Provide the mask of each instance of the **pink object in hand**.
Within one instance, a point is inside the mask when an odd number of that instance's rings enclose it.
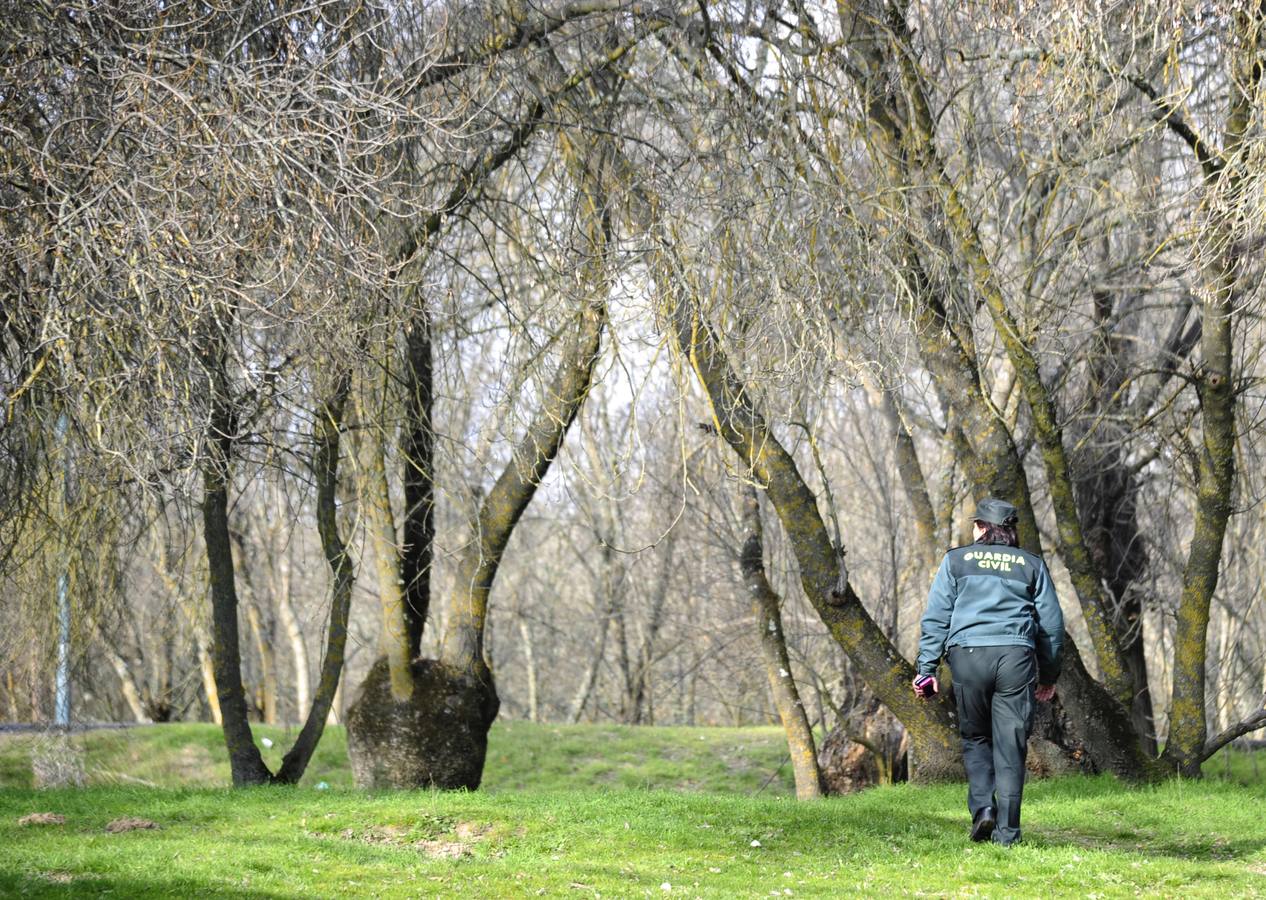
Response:
[[[939,690],[939,685],[935,676],[917,676],[912,683],[916,695],[921,699],[925,699],[935,696]]]

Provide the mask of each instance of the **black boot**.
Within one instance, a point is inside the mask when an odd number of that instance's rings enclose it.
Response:
[[[990,840],[996,823],[996,811],[991,805],[979,808],[973,818],[970,835],[973,842],[982,842]]]

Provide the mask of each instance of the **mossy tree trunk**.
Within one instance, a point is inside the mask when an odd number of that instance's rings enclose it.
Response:
[[[476,533],[458,568],[455,595],[442,642],[441,660],[462,671],[481,674],[487,671],[483,656],[483,640],[490,593],[502,555],[513,531],[557,453],[571,423],[587,395],[605,321],[605,301],[587,303],[540,408],[512,454],[512,458],[484,499],[474,522]]]
[[[387,662],[392,698],[399,703],[408,701],[413,691],[410,668],[412,658],[410,634],[405,610],[405,592],[401,574],[401,558],[390,495],[390,488],[385,460],[387,436],[381,423],[388,421],[386,392],[366,386],[359,411],[360,440],[358,494],[366,529],[366,547],[376,579],[381,618],[380,648]]]
[[[694,371],[711,404],[716,428],[769,496],[796,555],[806,596],[831,634],[849,656],[877,696],[906,726],[912,741],[912,775],[915,780],[929,781],[961,778],[962,771],[958,737],[948,703],[919,701],[909,688],[915,672],[867,612],[850,584],[843,584],[839,556],[830,539],[813,494],[790,456],[757,412],[745,387],[739,382],[714,330],[702,318],[686,284],[661,276],[660,287],[677,349]]]
[[[1251,182],[1245,134],[1259,117],[1263,96],[1266,42],[1266,2],[1244,6],[1234,14],[1239,45],[1228,49],[1228,86],[1230,97],[1223,138],[1223,149],[1217,164],[1204,158],[1206,204],[1212,221],[1207,283],[1200,296],[1202,360],[1197,376],[1203,431],[1197,471],[1196,513],[1177,616],[1169,735],[1162,759],[1167,769],[1189,777],[1199,777],[1208,741],[1205,688],[1208,629],[1212,596],[1217,586],[1225,532],[1232,509],[1236,451],[1233,328],[1237,305],[1237,284],[1244,264],[1237,239],[1240,231],[1233,211]]]
[[[848,55],[837,58],[846,72],[862,86],[872,134],[888,178],[899,188],[887,202],[897,228],[906,218],[943,220],[948,244],[964,266],[977,295],[985,301],[1031,411],[1056,516],[1061,551],[1079,599],[1105,679],[1102,685],[1090,676],[1079,657],[1065,667],[1061,682],[1077,699],[1072,717],[1081,743],[1099,765],[1131,779],[1147,774],[1152,762],[1134,728],[1102,728],[1097,723],[1127,718],[1135,694],[1133,678],[1122,654],[1099,573],[1086,545],[1054,403],[1040,376],[1030,337],[1021,334],[1008,308],[975,227],[944,165],[934,141],[934,121],[928,102],[928,86],[903,12],[890,8],[883,14],[852,19],[862,32]],[[977,488],[1012,501],[1020,511],[1020,543],[1040,553],[1041,549],[1026,476],[1009,429],[985,392],[973,348],[961,336],[924,268],[914,239],[907,237],[904,270],[910,283],[915,325],[923,357],[974,450],[966,471]],[[1070,659],[1079,653],[1070,642],[1064,651]],[[930,187],[937,207],[922,199]]]
[[[740,496],[744,538],[740,554],[741,569],[751,602],[763,659],[775,705],[785,733],[793,769],[797,798],[803,800],[820,798],[823,793],[822,777],[818,766],[816,746],[811,727],[792,673],[781,616],[781,598],[769,583],[764,567],[762,527],[758,493],[754,487],[745,485]]]

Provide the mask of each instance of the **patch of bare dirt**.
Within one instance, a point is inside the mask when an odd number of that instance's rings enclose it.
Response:
[[[405,843],[404,837],[412,830],[410,826],[404,825],[383,825],[379,826],[373,826],[359,831],[352,828],[344,829],[339,836],[348,840],[360,840],[366,843],[375,844],[398,844]]]
[[[113,834],[127,832],[137,830],[151,830],[160,827],[154,822],[146,819],[134,817],[123,817],[114,820],[106,825],[106,831]]]
[[[455,827],[455,833],[460,840],[465,841],[479,841],[491,831],[491,825],[481,823],[461,822]]]
[[[419,841],[415,846],[422,852],[432,858],[457,859],[469,854],[470,850],[468,845],[459,841],[431,840]]]
[[[484,839],[492,829],[492,825],[460,821],[453,829],[452,836],[412,841],[407,838],[413,827],[408,825],[377,825],[362,829],[347,828],[340,832],[340,837],[347,840],[358,840],[366,843],[413,847],[431,858],[442,859],[456,859],[469,855],[471,851],[471,845]]]
[[[26,815],[18,819],[18,826],[47,825],[63,825],[66,821],[65,816],[50,812],[40,812]]]
[[[67,872],[53,871],[49,872],[40,873],[38,877],[44,881],[54,884],[69,884],[75,880],[75,876]]]

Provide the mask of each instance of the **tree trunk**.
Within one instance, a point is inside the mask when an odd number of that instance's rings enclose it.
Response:
[[[384,458],[383,437],[373,405],[365,404],[361,409],[360,423],[365,432],[362,438],[360,497],[368,538],[368,549],[373,561],[382,618],[381,647],[388,665],[392,698],[398,703],[406,702],[412,693],[410,632],[405,610],[405,592],[401,574],[400,557]]]
[[[6,669],[4,682],[6,691],[6,706],[9,721],[13,722],[17,722],[21,721],[17,691],[12,670]]]
[[[419,654],[430,601],[430,580],[434,542],[433,487],[434,456],[432,342],[430,314],[424,305],[419,305],[406,330],[404,384],[405,388],[404,421],[401,449],[405,506],[400,557],[401,574],[404,582],[404,607],[410,659]]]
[[[742,488],[741,499],[745,539],[740,554],[743,576],[752,604],[753,613],[772,696],[785,733],[793,769],[797,799],[804,800],[819,798],[824,793],[814,738],[798,689],[792,676],[780,611],[781,599],[769,583],[764,569],[762,527],[758,496],[755,489],[749,485]]]
[[[284,757],[276,778],[280,783],[296,783],[303,773],[333,712],[342,684],[341,678],[345,655],[348,621],[355,575],[351,558],[338,532],[337,519],[337,478],[343,417],[350,386],[350,377],[345,375],[336,382],[330,399],[319,408],[313,428],[315,448],[313,470],[317,490],[316,503],[317,525],[323,551],[332,574],[333,584],[325,651],[316,692],[302,728],[292,747]]]
[[[800,474],[795,463],[755,409],[745,388],[736,378],[717,337],[686,293],[688,288],[661,274],[659,281],[676,344],[683,358],[689,361],[710,401],[717,430],[768,493],[795,553],[805,594],[837,643],[844,649],[878,697],[905,723],[912,737],[913,777],[924,781],[962,778],[959,739],[946,701],[917,701],[910,688],[915,672],[869,615],[852,587],[842,576],[837,548],[832,546],[814,496]]]
[[[598,674],[603,660],[613,611],[610,606],[610,598],[605,601],[608,605],[599,624],[598,639],[588,667],[580,680],[570,708],[569,722],[575,724],[579,722],[596,686]]]
[[[239,786],[268,783],[272,778],[254,742],[249,722],[245,692],[242,684],[235,575],[228,521],[227,473],[229,433],[221,416],[219,434],[212,437],[211,445],[219,447],[204,469],[203,523],[212,601],[212,662],[216,692],[222,717],[222,726],[228,751],[233,784]]]
[[[147,713],[139,690],[127,662],[103,637],[101,644],[109,662],[119,678],[121,691],[134,721],[144,724],[150,724],[153,720]]]
[[[555,457],[588,392],[605,320],[605,305],[600,301],[587,304],[540,409],[512,453],[512,459],[483,501],[475,521],[476,532],[459,566],[453,604],[441,646],[440,660],[415,660],[410,670],[416,688],[406,702],[399,702],[388,688],[388,664],[376,663],[348,714],[348,748],[357,784],[368,787],[401,787],[478,788],[487,748],[487,734],[500,704],[483,649],[489,598],[499,563],[514,529]]]
[[[1212,597],[1218,581],[1223,541],[1232,506],[1235,449],[1234,390],[1231,367],[1233,294],[1229,280],[1204,304],[1203,365],[1198,379],[1204,434],[1199,466],[1195,521],[1177,617],[1169,733],[1163,757],[1167,769],[1186,777],[1199,777],[1207,735],[1205,686],[1207,657],[1207,635]]]
[[[641,630],[637,660],[637,666],[633,681],[632,707],[634,723],[655,724],[652,688],[653,667],[656,660],[655,649],[663,621],[674,566],[676,535],[671,529],[665,537],[660,568],[651,597],[644,626]]]
[[[291,653],[291,661],[294,678],[294,715],[286,721],[298,721],[305,716],[311,702],[310,670],[307,650],[299,620],[294,607],[292,593],[290,552],[285,533],[279,521],[270,527],[270,553],[273,576],[270,582],[280,625]],[[283,499],[275,482],[273,488],[273,509],[283,509]]]
[[[286,590],[277,597],[280,623],[285,634],[291,653],[295,683],[295,720],[304,715],[311,702],[311,694],[309,661],[304,638],[287,584]]]
[[[199,629],[196,636],[198,663],[203,687],[212,721],[217,726],[223,726],[223,720],[218,689],[216,684],[213,661],[209,646],[210,642],[203,629]]]
[[[154,548],[158,560],[155,571],[183,615],[192,633],[202,685],[212,722],[222,727],[223,721],[215,679],[211,650],[211,640],[197,604],[171,571],[167,548],[163,540],[157,539]]]
[[[1201,304],[1201,366],[1195,381],[1202,411],[1203,437],[1199,458],[1194,532],[1189,549],[1177,617],[1169,733],[1163,757],[1166,768],[1186,777],[1199,777],[1207,740],[1206,695],[1207,632],[1212,598],[1218,582],[1224,536],[1232,508],[1236,452],[1233,326],[1238,297],[1236,287],[1243,265],[1237,245],[1240,223],[1222,217],[1211,230],[1214,262]],[[1223,167],[1207,171],[1206,186],[1211,195],[1216,187],[1233,195],[1244,190],[1249,163],[1244,137],[1255,119],[1254,108],[1263,74],[1261,55],[1266,43],[1266,6],[1254,4],[1235,12],[1236,34],[1241,43],[1229,60],[1230,103],[1224,135]]]
[[[202,519],[212,606],[212,662],[233,784],[239,786],[268,783],[272,778],[254,742],[248,718],[246,697],[242,682],[236,579],[228,517],[228,495],[232,449],[236,428],[235,416],[232,410],[226,365],[227,322],[216,320],[209,326],[217,332],[209,339],[211,346],[202,359],[209,379],[211,410],[209,427],[204,446]]]
[[[872,398],[882,411],[894,442],[897,469],[911,510],[918,540],[917,558],[924,571],[930,573],[935,571],[939,547],[937,539],[937,518],[913,438],[892,391],[868,382]]]

